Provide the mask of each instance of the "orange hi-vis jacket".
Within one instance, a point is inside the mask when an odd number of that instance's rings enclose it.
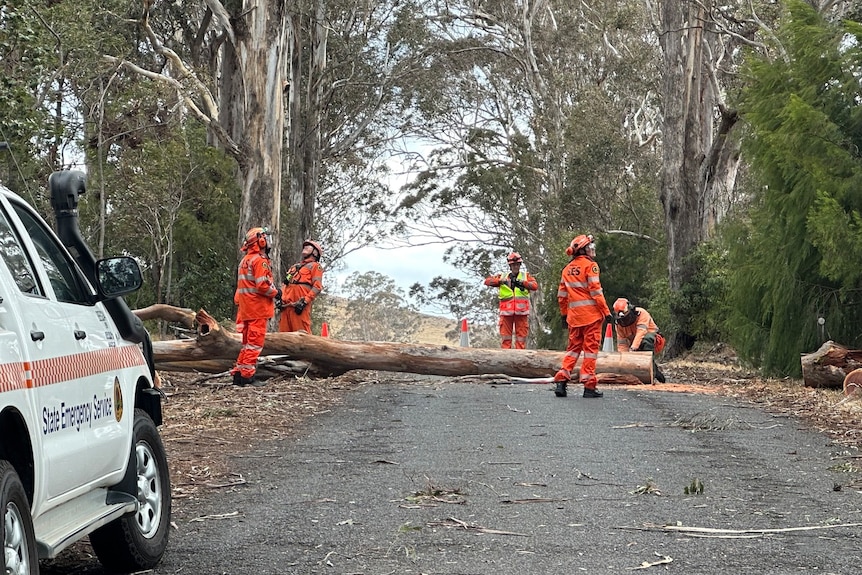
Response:
[[[516,278],[523,283],[526,288],[513,287],[509,279],[509,273],[505,272],[495,276],[490,276],[483,281],[485,285],[491,287],[499,287],[499,316],[529,315],[530,311],[530,304],[529,291],[534,291],[538,290],[538,284],[536,279],[527,272],[521,271]]]
[[[238,280],[234,300],[238,307],[237,321],[259,319],[268,319],[274,316],[274,299],[277,294],[269,258],[261,252],[257,245],[251,245],[242,259],[238,269]]]
[[[310,259],[293,265],[287,272],[283,286],[282,300],[287,304],[292,304],[303,298],[309,306],[321,292],[322,288],[323,267],[311,256]]]
[[[640,307],[636,307],[634,312],[637,316],[637,321],[628,326],[623,326],[617,323],[617,344],[619,352],[628,352],[633,349],[639,350],[644,336],[648,333],[653,333],[659,336],[658,331],[658,327],[648,311]],[[659,354],[663,345],[663,341],[660,349],[657,341],[654,353]]]
[[[600,320],[609,315],[610,311],[603,294],[599,276],[599,268],[596,262],[586,255],[578,255],[563,270],[557,296],[561,315],[566,316],[568,325],[574,327],[588,325]]]

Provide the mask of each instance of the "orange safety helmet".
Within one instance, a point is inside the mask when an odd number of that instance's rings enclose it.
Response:
[[[314,256],[319,262],[323,254],[322,246],[318,242],[308,239],[303,242],[302,247],[311,246],[315,252]]]
[[[522,259],[519,253],[515,252],[512,252],[507,256],[507,260],[508,264],[512,265],[513,264],[520,264],[522,263]]]
[[[242,251],[247,251],[249,247],[250,247],[256,243],[261,250],[265,250],[271,246],[268,229],[265,227],[255,227],[248,230],[246,234],[244,242],[241,248]]]
[[[572,256],[580,250],[587,247],[592,243],[593,239],[592,235],[586,235],[582,234],[575,237],[570,244],[570,245],[566,250],[566,255]]]
[[[617,323],[625,327],[631,325],[636,320],[635,307],[625,298],[618,298],[613,305]]]

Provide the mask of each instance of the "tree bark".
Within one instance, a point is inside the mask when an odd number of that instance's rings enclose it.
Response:
[[[308,374],[320,376],[336,376],[356,369],[402,372],[430,375],[453,376],[496,374],[529,378],[551,378],[561,364],[564,352],[543,350],[499,350],[435,345],[340,341],[299,332],[281,333],[268,333],[262,355],[276,365],[298,361],[308,362]],[[180,366],[197,371],[217,373],[228,368],[240,352],[241,335],[224,330],[205,310],[197,312],[198,335],[196,339],[152,342],[157,369],[166,370]],[[615,353],[599,352],[597,374],[615,374],[619,377],[600,377],[600,381],[653,383],[652,352]],[[230,364],[217,360],[231,360]],[[290,371],[283,368],[274,371]]]
[[[299,11],[290,14],[286,22],[290,32],[288,71],[289,80],[286,124],[290,153],[286,166],[287,198],[292,220],[283,231],[287,252],[281,267],[291,264],[301,251],[302,241],[314,237],[314,221],[317,197],[317,189],[322,162],[321,145],[321,126],[325,113],[324,91],[329,28],[326,24],[327,16],[324,0],[314,0],[309,14]]]
[[[843,387],[846,375],[855,369],[862,368],[862,350],[852,350],[828,340],[815,352],[803,355],[801,359],[803,381],[804,387],[823,388],[832,388],[839,389]]]
[[[194,328],[195,316],[195,312],[188,308],[180,308],[164,304],[154,304],[145,308],[134,310],[134,314],[143,321],[159,319],[170,322],[179,323],[185,327],[190,329]]]
[[[279,262],[280,247],[279,240],[282,187],[282,171],[285,117],[283,98],[287,52],[287,4],[262,0],[252,0],[248,2],[231,3],[230,15],[235,43],[226,43],[223,58],[225,69],[233,73],[231,77],[221,74],[221,124],[230,130],[233,141],[241,143],[241,154],[238,160],[242,193],[237,246],[241,245],[247,230],[253,227],[268,227],[275,235],[271,256],[274,262]]]
[[[718,84],[719,72],[711,60],[723,54],[719,48],[717,26],[709,19],[709,12],[714,9],[714,2],[703,3],[683,0],[664,0],[660,3],[661,43],[664,59],[662,90],[663,108],[662,147],[663,155],[660,199],[664,209],[668,252],[669,288],[678,298],[699,271],[689,257],[698,245],[710,237],[714,228],[728,210],[739,164],[738,143],[729,134],[738,121],[737,112],[722,107]],[[671,303],[671,312],[678,328],[670,334],[666,354],[672,357],[691,347],[695,341],[688,302],[676,301]],[[715,119],[720,113],[720,121],[716,126]]]

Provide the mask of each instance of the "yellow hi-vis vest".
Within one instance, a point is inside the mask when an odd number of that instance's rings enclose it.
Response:
[[[513,290],[508,284],[503,282],[508,281],[508,273],[504,273],[500,275],[501,281],[499,289],[499,313],[501,316],[524,315],[529,315],[530,309],[529,291],[516,287]],[[526,273],[522,271],[518,274],[517,279],[523,283],[526,279]]]

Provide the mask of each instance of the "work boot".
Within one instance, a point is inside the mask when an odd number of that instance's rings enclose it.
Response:
[[[656,380],[661,383],[665,383],[666,381],[665,375],[663,373],[657,365],[654,366],[655,378]]]
[[[594,388],[584,388],[583,393],[583,398],[599,398],[603,397],[603,392],[600,391]]]
[[[554,392],[557,397],[567,397],[567,381],[556,381],[556,387]]]
[[[247,385],[242,382],[243,379],[240,372],[237,371],[232,374],[233,376],[233,385],[240,386]]]
[[[241,385],[245,386],[250,385],[254,387],[261,387],[266,385],[266,382],[258,380],[253,376],[249,378],[243,377],[241,381]]]

